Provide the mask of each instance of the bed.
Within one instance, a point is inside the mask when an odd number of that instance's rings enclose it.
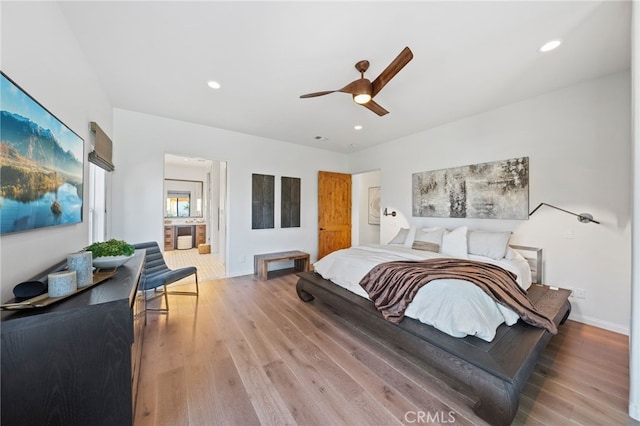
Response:
[[[520,394],[540,355],[553,334],[546,329],[533,326],[519,320],[510,325],[504,323],[497,325],[492,336],[477,336],[463,326],[461,332],[469,334],[463,337],[455,337],[447,330],[442,331],[417,319],[406,316],[398,323],[387,322],[368,297],[346,289],[372,265],[386,257],[385,251],[390,251],[392,257],[397,254],[421,257],[419,253],[403,243],[396,246],[355,247],[329,255],[314,265],[317,271],[299,273],[296,289],[299,298],[306,303],[317,299],[329,305],[340,315],[357,326],[366,328],[371,333],[410,355],[415,361],[431,371],[435,370],[453,387],[468,397],[476,414],[490,424],[501,425],[510,425],[517,412]],[[570,313],[569,291],[533,282],[539,279],[540,269],[532,274],[529,269],[519,274],[519,284],[527,289],[526,294],[537,310],[548,317],[557,326],[563,323]],[[352,255],[357,250],[369,252],[375,260],[362,262]],[[500,264],[502,259],[485,259],[465,252],[464,257]],[[442,253],[440,248],[437,253],[425,253],[424,257],[452,257],[451,253]],[[326,264],[341,263],[345,268],[332,271]],[[541,265],[541,250],[536,249],[537,260],[533,265]],[[506,247],[504,251],[513,256],[513,249]],[[518,258],[516,263],[522,263],[522,259]],[[530,263],[524,258],[524,265]],[[319,272],[332,279],[326,279]]]

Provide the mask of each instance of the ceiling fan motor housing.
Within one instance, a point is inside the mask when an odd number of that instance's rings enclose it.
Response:
[[[356,81],[354,90],[352,96],[355,102],[359,104],[365,104],[371,100],[372,88],[371,82],[367,79],[362,78],[362,79]]]

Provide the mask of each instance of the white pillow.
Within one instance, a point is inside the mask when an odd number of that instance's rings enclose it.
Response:
[[[521,254],[509,246],[505,254],[505,259],[510,260],[525,260],[526,262],[526,258]]]
[[[424,229],[416,230],[414,240],[411,247],[414,249],[426,251],[439,252],[442,244],[443,233],[444,229],[437,229],[426,231]]]
[[[401,228],[396,235],[392,240],[387,243],[390,244],[404,245],[405,242],[407,238],[409,231],[409,229],[405,228]]]
[[[509,240],[512,232],[469,231],[467,235],[468,245],[468,253],[476,255],[483,256],[498,260],[504,258],[507,251]]]
[[[468,258],[467,253],[467,226],[462,226],[450,231],[445,231],[442,241],[442,244],[440,252],[446,255],[461,258]]]
[[[404,244],[405,247],[411,248],[413,244],[416,232],[417,231],[415,226],[411,226],[408,233],[407,237]]]
[[[386,244],[393,245],[399,245],[407,247],[411,247],[413,243],[416,230],[415,226],[408,229],[406,228],[401,228],[393,239]]]

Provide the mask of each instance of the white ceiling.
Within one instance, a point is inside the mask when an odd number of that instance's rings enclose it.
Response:
[[[115,107],[341,152],[352,152],[559,88],[630,67],[630,26],[631,2],[597,1],[397,2],[213,2],[124,1],[120,2],[60,2],[61,10]],[[374,99],[391,113],[381,117],[354,103],[349,94],[337,93],[310,99],[299,99],[300,94],[337,89],[360,77],[353,64],[365,58],[372,64],[365,76],[372,80],[392,61],[405,45],[411,48],[415,57]],[[536,51],[544,42],[557,37],[564,41],[560,48],[544,55]],[[223,87],[215,91],[207,87],[207,80],[218,80]],[[356,132],[353,127],[358,124],[364,128]],[[318,142],[316,135],[329,140]]]
[[[210,171],[214,161],[201,158],[188,157],[180,156],[172,154],[165,154],[164,159],[164,164],[167,165],[182,167],[196,168],[200,169],[204,172]]]

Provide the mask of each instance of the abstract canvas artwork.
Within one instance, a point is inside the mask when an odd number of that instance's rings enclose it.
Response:
[[[529,157],[522,157],[505,160],[417,173],[412,174],[412,216],[419,217],[483,218],[490,219],[515,219],[524,220],[528,219],[529,203]]]
[[[368,206],[368,223],[374,225],[380,225],[380,205],[381,191],[380,187],[369,187]]]

